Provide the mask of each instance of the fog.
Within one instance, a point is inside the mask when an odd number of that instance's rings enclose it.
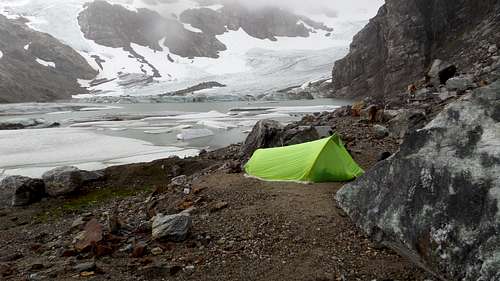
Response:
[[[265,0],[223,0],[223,2],[234,2],[236,1],[250,8],[256,8],[266,6],[277,6],[296,11],[303,11],[311,13],[324,13],[332,16],[336,14],[340,16],[362,13],[375,13],[382,4],[383,6],[384,0],[306,0],[308,1],[300,0],[271,0],[273,1]]]

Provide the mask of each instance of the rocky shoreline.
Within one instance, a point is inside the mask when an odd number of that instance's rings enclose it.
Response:
[[[445,99],[429,90],[417,100],[408,101],[408,96],[400,96],[383,105],[368,99],[332,112],[305,116],[301,121],[286,126],[265,120],[256,125],[245,143],[210,152],[202,152],[200,156],[186,159],[170,158],[149,163],[111,167],[97,173],[91,173],[68,167],[49,172],[40,181],[23,178],[8,178],[2,182],[3,206],[0,218],[2,246],[6,253],[0,258],[2,277],[9,279],[20,277],[63,279],[74,275],[91,276],[100,279],[124,279],[122,274],[110,268],[111,264],[119,264],[132,270],[134,278],[159,278],[169,274],[175,281],[221,273],[221,262],[229,262],[226,266],[238,266],[233,256],[242,257],[258,250],[266,253],[265,243],[282,236],[274,224],[265,217],[238,212],[241,198],[234,197],[232,192],[249,199],[245,204],[259,204],[266,192],[258,189],[270,185],[273,192],[283,193],[289,188],[298,194],[307,193],[311,201],[315,195],[307,192],[311,187],[296,184],[270,184],[244,178],[241,173],[244,162],[257,148],[295,144],[322,138],[335,132],[340,134],[352,156],[369,174],[373,166],[399,151],[399,145],[409,133],[421,128],[434,118],[447,105],[454,102],[471,90],[459,91]],[[351,269],[339,267],[324,274],[338,278],[394,278],[400,280],[425,280],[430,277],[384,247],[380,249],[366,240],[347,219],[342,211],[335,208],[330,228],[341,225],[356,234],[343,242],[335,241],[325,247],[342,249],[355,245],[347,255],[352,256]],[[272,231],[262,237],[249,239],[233,237],[235,228],[244,227],[243,219],[256,224],[263,224]],[[384,260],[398,260],[391,270],[367,271],[366,266],[370,263],[362,258],[368,253]],[[291,251],[306,251],[294,242],[293,235],[279,242]],[[342,184],[321,184],[330,195],[329,204],[335,205],[333,197]],[[36,239],[27,239],[21,233],[37,233],[43,229]],[[222,233],[210,224],[221,219],[217,225],[227,230]],[[246,272],[233,272],[234,276],[244,277]],[[49,262],[40,261],[39,254],[49,258]],[[267,253],[271,257],[284,249],[273,249],[274,253]],[[285,221],[293,222],[297,217],[284,217]],[[16,239],[16,248],[7,242]],[[252,247],[247,243],[263,243]],[[246,191],[242,194],[235,186]],[[222,280],[232,280],[229,275]],[[193,257],[195,251],[199,257]]]

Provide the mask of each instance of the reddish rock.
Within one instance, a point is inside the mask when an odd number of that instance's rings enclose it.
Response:
[[[85,226],[83,236],[77,241],[75,245],[75,249],[80,252],[86,251],[90,249],[91,247],[95,245],[103,239],[103,226],[94,218],[89,221]]]
[[[137,243],[134,247],[131,256],[134,258],[140,258],[144,256],[146,251],[146,245],[143,243]]]
[[[97,244],[96,244],[94,248],[94,253],[96,257],[99,257],[111,255],[114,251],[112,246],[111,243],[105,243],[101,242]]]
[[[223,209],[227,207],[228,205],[228,203],[226,202],[217,202],[213,204],[211,204],[210,209],[211,212],[215,212]]]

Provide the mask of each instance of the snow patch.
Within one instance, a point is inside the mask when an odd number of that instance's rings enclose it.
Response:
[[[202,125],[207,127],[215,129],[219,129],[228,130],[233,128],[237,128],[237,126],[232,124],[227,123],[218,121],[204,120],[202,120],[197,123],[198,125]]]
[[[192,25],[187,23],[183,23],[185,29],[190,30],[188,31],[192,31],[196,33],[203,33],[203,31],[197,28],[192,26]]]
[[[47,61],[37,58],[36,57],[36,62],[46,67],[50,67],[55,68],[56,66],[54,62]]]

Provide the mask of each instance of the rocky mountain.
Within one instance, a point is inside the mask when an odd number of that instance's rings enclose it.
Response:
[[[251,9],[237,2],[231,2],[218,10],[214,10],[206,8],[185,10],[180,16],[180,21],[190,24],[208,34],[220,35],[230,30],[236,31],[241,28],[250,35],[256,38],[277,41],[276,36],[295,37],[308,37],[315,29],[319,29],[331,32],[333,29],[321,23],[312,20],[304,16],[300,16],[279,7],[267,6],[255,8]],[[311,28],[306,28],[307,24]]]
[[[355,36],[348,55],[343,59],[336,62],[333,72],[333,89],[336,96],[353,97],[390,95],[399,92],[405,91],[410,84],[423,78],[435,59],[447,61],[456,66],[459,71],[475,71],[487,66],[500,43],[500,2],[496,0],[473,1],[469,0],[448,1],[444,0],[415,0],[405,1],[387,0],[386,3],[364,29]]]
[[[74,71],[67,71],[63,74],[79,78],[80,85],[88,90],[68,88],[64,82],[53,88],[53,92],[66,92],[58,95],[46,94],[39,98],[13,99],[8,101],[35,100],[51,100],[61,96],[69,97],[71,92],[81,98],[103,100],[111,96],[138,96],[153,96],[165,93],[172,93],[212,80],[228,86],[216,91],[199,93],[203,100],[233,100],[288,99],[292,95],[276,91],[321,79],[327,79],[333,62],[344,55],[351,36],[364,25],[370,16],[363,12],[355,13],[356,21],[349,15],[340,18],[330,10],[324,12],[295,9],[288,5],[279,6],[275,3],[252,5],[244,1],[208,0],[49,0],[45,1],[27,0],[22,2],[0,1],[0,13],[12,20],[23,18],[27,20],[26,26],[34,30],[47,33],[72,48],[92,66],[92,75],[82,75]],[[317,94],[306,94],[309,99]],[[194,100],[198,100],[194,91]]]
[[[276,36],[293,37],[308,37],[315,28],[332,32],[333,29],[312,20],[304,16],[299,16],[281,8],[273,6],[268,6],[255,9],[250,9],[237,2],[230,2],[218,10],[203,7],[190,9],[183,11],[178,19],[170,15],[164,16],[155,11],[147,9],[130,10],[119,4],[114,4],[104,1],[95,1],[85,4],[85,9],[78,15],[78,22],[85,37],[107,47],[131,49],[129,44],[134,43],[160,52],[165,46],[174,54],[184,57],[203,57],[218,58],[221,51],[225,51],[227,47],[215,37],[230,31],[236,31],[241,28],[252,37],[277,41]],[[189,24],[201,32],[196,32],[185,28],[184,24]],[[308,28],[304,24],[306,23],[314,28]]]
[[[85,5],[85,9],[78,15],[78,21],[86,38],[90,39],[101,45],[116,48],[125,48],[131,51],[130,44],[135,43],[142,46],[145,46],[157,51],[162,50],[163,47],[168,47],[172,53],[185,57],[208,57],[217,58],[220,51],[226,50],[226,46],[221,42],[212,34],[199,33],[188,30],[176,19],[162,17],[161,15],[154,11],[146,9],[138,9],[137,12],[129,10],[121,5],[113,5],[105,1],[95,1]],[[165,38],[164,43],[159,43],[163,38]]]
[[[11,102],[42,101],[71,98],[72,95],[87,92],[78,84],[77,79],[92,79],[98,74],[87,62],[84,58],[71,48],[50,35],[32,30],[26,26],[24,19],[10,20],[0,14],[0,103]]]

